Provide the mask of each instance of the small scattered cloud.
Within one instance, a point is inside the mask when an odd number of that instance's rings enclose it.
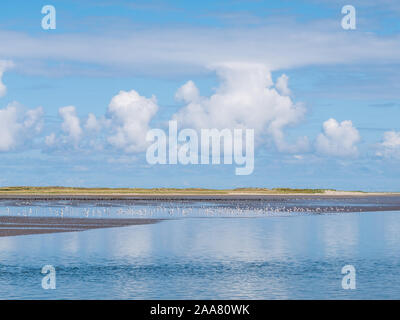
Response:
[[[368,106],[379,108],[383,108],[396,107],[400,106],[400,104],[399,103],[391,102],[386,102],[384,103],[377,103],[371,104]]]
[[[45,144],[47,147],[51,147],[55,146],[57,138],[56,137],[55,133],[51,133],[51,134],[45,137]]]
[[[89,168],[85,166],[81,165],[76,165],[74,166],[73,166],[72,170],[78,172],[85,172],[89,170]]]
[[[80,124],[80,120],[76,113],[76,108],[73,106],[67,106],[59,109],[59,114],[63,120],[61,127],[63,132],[66,134],[66,139],[71,142],[75,145],[78,145],[82,135],[83,131]]]
[[[93,113],[89,113],[88,117],[85,124],[84,128],[89,131],[96,132],[100,131],[102,126],[102,125],[100,122]]]
[[[340,122],[332,118],[323,123],[323,132],[318,135],[316,142],[316,148],[317,152],[327,155],[342,157],[354,157],[358,155],[358,149],[356,145],[360,140],[360,135],[357,129],[353,125],[352,121],[348,120]]]
[[[4,72],[8,69],[13,67],[14,65],[12,61],[6,60],[0,60],[0,97],[2,97],[6,95],[7,89],[5,85],[2,81],[2,79]]]
[[[388,131],[384,133],[383,140],[379,145],[378,151],[376,153],[377,156],[388,158],[393,158],[400,159],[400,132],[392,131]]]
[[[281,94],[285,96],[289,96],[291,93],[290,89],[288,87],[288,82],[289,78],[286,74],[282,74],[277,80],[275,86],[276,88]]]
[[[112,157],[108,158],[107,161],[108,163],[113,164],[120,164],[124,165],[131,164],[137,162],[138,158],[137,156],[131,155],[121,155],[123,156]]]
[[[176,100],[181,100],[187,103],[198,101],[200,97],[200,94],[198,89],[194,83],[194,82],[190,80],[178,89],[175,95]]]
[[[42,129],[42,121],[43,111],[42,107],[25,111],[23,107],[16,102],[12,102],[4,108],[0,110],[0,151],[2,152],[14,150],[28,140],[32,140]]]

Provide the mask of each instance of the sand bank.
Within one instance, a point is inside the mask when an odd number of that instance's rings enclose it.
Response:
[[[74,232],[100,228],[110,228],[134,225],[152,224],[160,221],[160,219],[143,219],[139,218],[125,219],[110,219],[88,218],[76,218],[44,217],[33,217],[11,216],[0,216],[0,237],[11,236],[35,234],[70,232]]]

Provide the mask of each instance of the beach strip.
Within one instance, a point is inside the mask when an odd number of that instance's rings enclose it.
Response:
[[[108,218],[104,219],[98,218],[94,218],[44,217],[7,216],[0,216],[0,237],[24,235],[52,233],[69,232],[78,232],[92,229],[121,227],[135,225],[140,225],[156,223],[163,219],[144,219],[140,218],[124,219],[116,219]]]

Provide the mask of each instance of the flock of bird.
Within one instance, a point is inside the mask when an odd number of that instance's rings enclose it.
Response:
[[[75,217],[88,218],[92,217],[101,218],[108,218],[150,217],[164,218],[173,217],[252,217],[275,216],[287,216],[299,214],[322,214],[360,211],[351,206],[316,206],[312,207],[308,206],[279,205],[267,203],[255,206],[243,204],[217,205],[194,203],[192,204],[184,203],[169,202],[145,205],[125,205],[118,206],[98,203],[96,206],[85,206],[67,204],[55,206],[14,206],[5,208],[5,212],[0,207],[0,215],[17,216],[44,216],[67,217]]]

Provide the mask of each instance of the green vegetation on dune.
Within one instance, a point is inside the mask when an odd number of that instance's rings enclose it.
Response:
[[[246,192],[271,192],[271,189],[265,188],[258,188],[255,187],[251,188],[236,188],[231,191]]]
[[[275,188],[271,189],[265,188],[246,188],[224,189],[216,190],[218,189],[188,188],[117,188],[94,188],[72,187],[51,186],[47,187],[15,186],[17,187],[0,187],[0,194],[29,194],[33,195],[48,194],[61,195],[65,194],[74,195],[85,195],[90,194],[97,195],[117,195],[140,194],[147,194],[151,195],[164,194],[185,194],[192,195],[213,194],[217,195],[230,194],[241,194],[245,193],[252,194],[322,194],[327,190],[335,191],[332,189],[304,189],[282,188]]]
[[[40,187],[19,186],[17,187],[0,187],[0,194],[78,194],[111,194],[109,195],[118,194],[173,194],[177,193],[192,194],[226,194],[230,191],[223,190],[219,190],[195,188],[187,188],[183,189],[175,188],[153,188],[149,189],[141,188],[94,188],[72,187],[62,187],[58,186]]]
[[[337,191],[334,189],[306,189],[286,188],[274,188],[270,189],[264,188],[237,188],[232,190],[234,192],[238,192],[259,193],[272,193],[277,194],[275,193],[284,194],[300,193],[309,194],[316,194],[323,193],[328,190],[333,191]]]
[[[321,193],[325,193],[325,191],[337,191],[334,189],[301,189],[283,188],[275,188],[271,190],[278,192],[279,193],[308,193],[312,194]]]

